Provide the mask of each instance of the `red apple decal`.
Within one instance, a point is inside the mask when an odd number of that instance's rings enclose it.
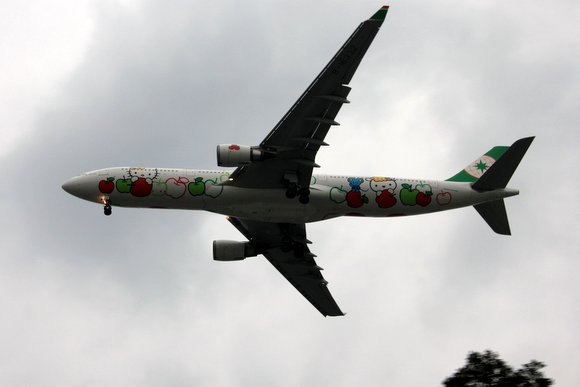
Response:
[[[415,189],[428,195],[432,195],[432,189],[431,185],[425,183],[415,184]]]
[[[356,191],[349,191],[346,195],[346,197],[347,205],[352,208],[358,208],[362,206],[363,204],[368,202],[368,197],[367,199],[366,195],[362,195],[360,191],[354,192]]]
[[[436,200],[439,205],[447,205],[451,202],[452,198],[452,196],[450,192],[444,191],[442,191],[436,195]]]
[[[385,190],[380,193],[376,198],[377,205],[381,208],[389,208],[395,205],[396,203],[396,199],[392,193],[388,191]]]
[[[133,196],[139,197],[143,197],[147,196],[151,193],[152,189],[152,184],[147,182],[147,179],[143,178],[137,178],[136,180],[132,182],[131,186],[130,191]]]
[[[428,194],[421,192],[420,191],[417,195],[416,200],[417,204],[423,207],[425,207],[431,203],[431,196]]]
[[[346,200],[349,207],[353,208],[357,208],[362,206],[363,205],[362,196],[360,192],[349,191],[346,196]]]
[[[233,144],[228,147],[231,150],[240,150],[240,146],[236,145],[237,144]]]
[[[105,180],[101,180],[98,185],[99,190],[100,192],[105,194],[109,194],[113,191],[115,186],[113,177],[110,177]]]
[[[189,181],[189,179],[182,177],[178,177],[177,179],[173,178],[166,179],[167,186],[166,190],[166,194],[171,197],[176,199],[182,197],[186,193],[187,189],[187,184]]]

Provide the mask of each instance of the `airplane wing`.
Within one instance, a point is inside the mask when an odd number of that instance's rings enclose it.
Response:
[[[306,244],[311,243],[306,238],[305,224],[289,224],[262,222],[230,217],[228,219],[250,242],[257,252],[263,254],[274,267],[315,307],[325,316],[339,316],[344,315],[334,300],[327,287],[327,282],[321,274],[321,269],[314,260],[315,255],[311,253]]]
[[[384,6],[367,20],[363,21],[290,109],[259,145],[259,149],[265,156],[262,160],[238,167],[224,184],[245,188],[288,188],[288,182],[302,188],[309,189],[313,168],[318,166],[314,160],[320,147],[327,145],[324,141],[330,127],[338,124],[335,119],[342,105],[350,102],[346,99],[350,91],[349,84],[362,59],[386,17],[388,7]],[[230,217],[230,221],[250,242],[258,254],[264,255],[285,278],[325,316],[338,316],[343,314],[327,288],[327,284],[307,245],[305,225],[262,222]]]
[[[317,152],[321,146],[327,145],[324,140],[330,126],[339,125],[335,118],[343,104],[350,103],[347,99],[350,89],[348,85],[362,59],[382,24],[389,8],[385,5],[370,18],[361,23],[317,77],[261,143],[260,148],[268,157],[264,160],[240,167],[235,170],[227,184],[247,188],[283,188],[282,179],[289,173],[296,177],[297,186],[309,188],[313,168],[319,166],[314,162]]]

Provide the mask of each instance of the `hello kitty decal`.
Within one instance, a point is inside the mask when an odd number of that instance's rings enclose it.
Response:
[[[375,200],[380,208],[389,208],[393,206],[397,203],[395,196],[395,190],[397,186],[397,183],[394,179],[386,177],[373,177],[369,179],[370,189],[376,193],[376,197]]]
[[[356,177],[352,177],[347,179],[351,189],[346,195],[346,200],[349,207],[354,208],[358,208],[369,202],[368,201],[368,198],[361,193],[361,184],[363,184],[364,180],[363,178]]]
[[[330,199],[334,202],[338,204],[346,202],[349,207],[353,208],[357,208],[361,207],[365,204],[368,204],[368,197],[363,193],[369,189],[363,189],[361,186],[365,183],[365,179],[361,177],[349,177],[345,179],[349,186],[349,190],[347,191],[341,187],[343,186],[331,188],[330,193]]]
[[[153,182],[158,176],[158,169],[134,168],[129,168],[128,172],[131,183],[130,193],[134,196],[139,197],[144,197],[150,195],[152,191],[153,186]]]
[[[389,208],[394,206],[397,202],[395,190],[398,186],[397,181],[393,178],[376,176],[371,178],[353,177],[346,178],[346,182],[348,183],[350,190],[346,191],[343,186],[330,188],[330,199],[335,203],[340,204],[344,202],[351,208],[358,208],[369,203],[369,199],[365,193],[371,191],[375,193],[375,201],[379,208]]]

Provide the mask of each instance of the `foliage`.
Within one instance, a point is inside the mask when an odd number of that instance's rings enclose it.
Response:
[[[549,387],[553,382],[551,379],[545,378],[541,370],[545,365],[541,362],[533,360],[524,365],[519,369],[515,371],[500,358],[497,353],[487,350],[484,352],[470,352],[467,357],[467,361],[466,365],[456,371],[455,374],[447,378],[442,384],[446,387],[464,387],[468,386],[477,387],[542,387]]]

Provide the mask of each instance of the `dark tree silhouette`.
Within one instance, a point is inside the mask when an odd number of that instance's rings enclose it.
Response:
[[[551,379],[545,378],[541,370],[545,365],[539,361],[533,360],[523,366],[519,369],[515,371],[500,358],[497,353],[487,350],[484,352],[470,352],[467,357],[467,361],[466,365],[456,371],[455,374],[447,378],[442,384],[446,387],[492,387],[549,387],[553,382]]]

